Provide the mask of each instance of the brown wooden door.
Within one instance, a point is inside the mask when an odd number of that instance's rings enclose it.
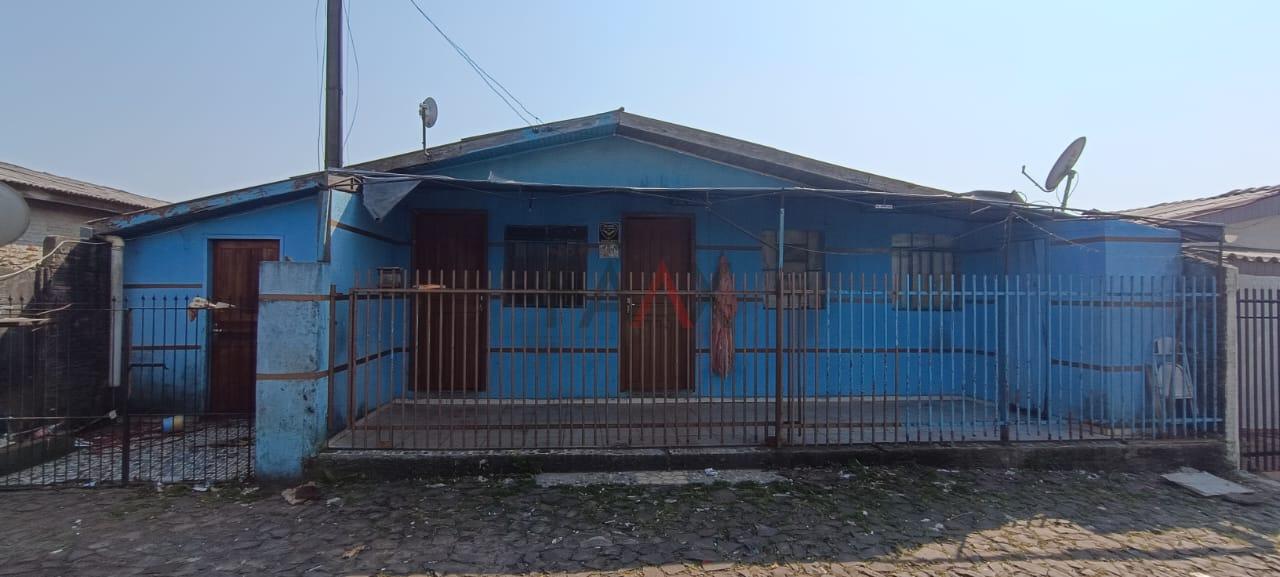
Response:
[[[414,390],[431,393],[455,393],[480,391],[486,388],[488,352],[487,294],[442,293],[437,295],[429,294],[418,298],[415,325],[416,364]],[[423,212],[415,215],[413,242],[414,278],[419,284],[441,285],[447,289],[487,289],[487,219],[484,213]]]
[[[212,261],[211,301],[233,304],[235,308],[211,310],[210,324],[212,328],[210,360],[210,409],[215,412],[250,413],[255,409],[256,358],[259,276],[259,264],[263,261],[273,261],[279,259],[279,242],[275,240],[213,240],[211,245]]]
[[[695,276],[693,261],[693,228],[691,219],[680,217],[625,217],[622,229],[622,280],[620,284],[626,290],[643,292],[623,295],[621,305],[620,390],[634,394],[664,395],[692,389],[694,369],[694,316],[693,299],[676,295],[674,291],[688,291],[694,286]]]

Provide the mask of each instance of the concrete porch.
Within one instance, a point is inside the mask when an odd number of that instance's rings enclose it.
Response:
[[[610,449],[664,447],[772,447],[777,421],[777,403],[772,398],[687,398],[677,397],[538,400],[459,399],[399,400],[382,405],[328,440],[329,449],[456,450],[519,449]],[[899,398],[829,397],[783,400],[783,445],[825,446],[903,443],[1001,441],[998,408],[988,401],[959,397],[903,397]],[[1086,440],[1111,438],[1114,431],[1062,419],[1042,420],[1024,412],[1011,414],[1010,439],[1021,441]]]

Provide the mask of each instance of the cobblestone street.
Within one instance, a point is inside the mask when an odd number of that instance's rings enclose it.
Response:
[[[669,486],[537,486],[528,478],[472,478],[450,482],[346,483],[323,485],[321,499],[291,507],[274,491],[232,486],[197,493],[186,487],[0,492],[0,575],[382,575],[579,573],[665,577],[673,575],[774,576],[789,575],[1208,575],[1280,575],[1280,492],[1253,481],[1259,493],[1253,503],[1201,498],[1150,475],[1009,471],[955,472],[921,468],[788,470],[779,482]]]

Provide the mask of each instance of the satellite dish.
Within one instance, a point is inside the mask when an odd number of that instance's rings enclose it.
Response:
[[[424,128],[430,128],[434,126],[438,117],[438,108],[436,102],[432,97],[427,97],[419,106],[419,112]]]
[[[1077,174],[1074,167],[1082,152],[1086,142],[1086,138],[1082,136],[1074,140],[1061,154],[1048,174],[1043,186],[1032,178],[1026,171],[1026,165],[1022,169],[1022,174],[1042,191],[1047,193],[1055,191],[1064,178],[1068,181],[1061,197],[1061,207],[1066,208],[1068,200],[1073,189],[1073,183]]]
[[[6,245],[15,241],[25,233],[30,223],[30,211],[28,205],[19,193],[4,183],[0,183],[0,245]]]
[[[427,129],[434,126],[438,117],[438,109],[435,101],[432,97],[428,97],[419,104],[419,113],[422,123],[422,147],[425,154],[427,148]]]
[[[1066,176],[1075,174],[1073,168],[1080,156],[1086,143],[1086,138],[1082,136],[1074,140],[1061,154],[1048,174],[1046,178],[1044,187],[1049,191],[1054,191]]]

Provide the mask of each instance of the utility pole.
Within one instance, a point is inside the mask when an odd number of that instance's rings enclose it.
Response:
[[[343,166],[343,124],[342,101],[343,96],[342,77],[343,38],[342,34],[343,0],[327,0],[326,66],[325,70],[324,159],[324,168],[339,168]]]

